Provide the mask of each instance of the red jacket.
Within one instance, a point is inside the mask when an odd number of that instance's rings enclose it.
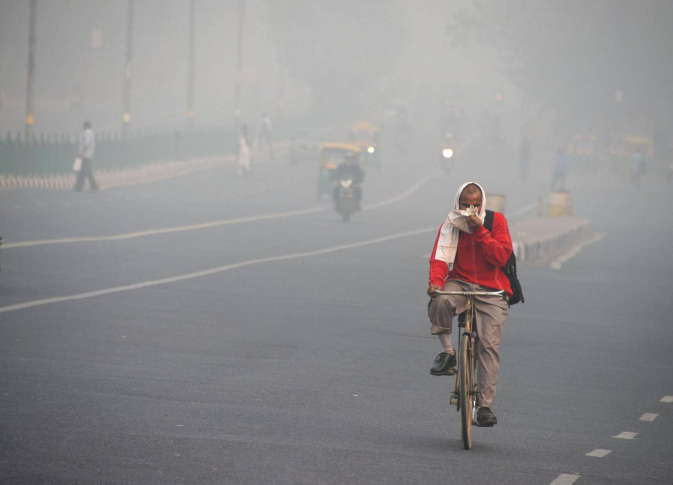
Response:
[[[513,250],[511,238],[504,215],[498,212],[494,212],[492,232],[490,232],[482,225],[479,230],[472,234],[461,232],[453,268],[449,272],[448,265],[444,261],[436,259],[437,245],[441,231],[441,226],[438,233],[430,259],[429,284],[443,286],[448,274],[448,279],[456,279],[476,284],[496,290],[504,289],[508,295],[512,297],[512,292],[508,278],[500,268],[505,265]]]

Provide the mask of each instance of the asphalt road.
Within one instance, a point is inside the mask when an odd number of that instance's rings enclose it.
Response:
[[[462,450],[459,414],[447,403],[454,379],[431,377],[428,369],[441,346],[430,334],[426,313],[427,256],[459,184],[475,179],[489,192],[506,193],[510,223],[535,213],[520,211],[546,192],[550,166],[536,159],[529,182],[519,182],[512,151],[477,140],[460,153],[459,166],[451,175],[439,174],[434,160],[389,155],[382,170],[368,169],[363,212],[344,225],[327,201],[315,201],[315,167],[289,164],[284,160],[258,166],[251,178],[237,179],[232,169],[214,170],[165,181],[97,192],[14,190],[0,192],[0,233],[5,239],[0,276],[0,484],[106,484],[398,484],[421,483],[549,484],[553,483],[673,483],[673,404],[660,401],[673,394],[672,253],[671,186],[651,175],[638,193],[619,179],[575,175],[569,179],[577,214],[591,219],[593,228],[607,234],[554,271],[547,263],[519,267],[527,303],[512,307],[501,348],[501,373],[494,410],[500,422],[494,429],[474,429],[474,450]],[[604,458],[585,456],[596,449],[611,450]],[[613,438],[623,432],[637,433],[633,439]],[[653,421],[640,420],[645,413],[658,414]]]

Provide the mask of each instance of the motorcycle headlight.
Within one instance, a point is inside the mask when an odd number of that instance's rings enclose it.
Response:
[[[448,159],[451,158],[452,158],[453,154],[454,153],[452,149],[448,148],[444,148],[442,152],[443,157]]]
[[[367,151],[368,153],[373,154],[375,151],[375,147],[371,146],[370,145],[367,149]]]
[[[351,179],[343,179],[340,181],[340,185],[345,189],[346,189],[350,188],[353,183],[353,180]]]

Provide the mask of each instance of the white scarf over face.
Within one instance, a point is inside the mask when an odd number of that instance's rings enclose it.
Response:
[[[435,258],[444,261],[449,265],[453,264],[455,259],[459,240],[460,232],[472,233],[466,219],[476,211],[471,209],[460,211],[460,197],[465,188],[469,185],[474,184],[481,190],[482,196],[482,202],[477,216],[484,222],[486,211],[486,196],[482,187],[478,184],[474,182],[467,182],[460,187],[456,194],[454,202],[454,209],[448,215],[442,226],[436,249]]]

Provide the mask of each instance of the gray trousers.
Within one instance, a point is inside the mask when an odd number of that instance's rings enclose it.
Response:
[[[478,359],[477,376],[477,405],[491,408],[496,392],[496,385],[498,378],[500,359],[498,351],[502,336],[502,332],[508,313],[508,304],[504,298],[495,296],[474,296],[474,302],[477,332],[479,337],[479,342],[477,350]],[[467,297],[459,295],[440,295],[430,299],[428,306],[428,314],[432,325],[431,330],[432,335],[447,334],[451,335],[454,316],[459,314],[466,310]],[[475,284],[457,280],[448,280],[444,287],[444,291],[496,291]]]

